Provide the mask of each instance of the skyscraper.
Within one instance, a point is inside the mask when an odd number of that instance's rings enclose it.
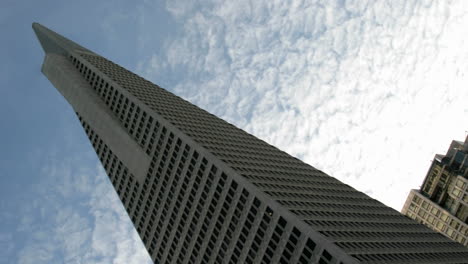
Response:
[[[453,140],[446,154],[447,155],[436,154],[420,190],[411,190],[403,208],[402,213],[419,222],[427,226],[468,247],[468,135],[464,142],[457,141]]]
[[[152,259],[157,263],[318,263],[323,264],[382,263],[466,263],[468,256],[467,249],[328,175],[151,83],[104,58],[36,23],[32,25],[46,54],[42,68],[44,74],[72,106]]]

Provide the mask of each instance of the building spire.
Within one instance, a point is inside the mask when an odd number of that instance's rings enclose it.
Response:
[[[38,23],[35,22],[31,25],[43,49],[46,54],[51,53],[66,55],[72,51],[77,49],[93,53],[89,50],[66,38],[49,29]]]

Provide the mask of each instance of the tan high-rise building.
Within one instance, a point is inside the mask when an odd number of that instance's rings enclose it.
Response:
[[[468,249],[452,241],[317,169],[299,160],[138,76],[85,48],[38,24],[33,27],[46,54],[42,71],[73,108],[148,252],[155,263],[299,263],[304,264],[411,263],[467,263]]]
[[[402,210],[402,213],[440,233],[468,247],[468,136],[464,142],[456,141],[452,141],[446,155],[437,154],[434,159],[423,183],[420,190],[412,189],[409,195]]]

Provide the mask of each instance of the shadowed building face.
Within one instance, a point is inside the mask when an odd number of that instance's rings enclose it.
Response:
[[[33,27],[46,53],[42,71],[74,109],[126,210],[153,260],[158,263],[376,263],[445,263],[462,262],[468,259],[468,251],[462,246],[447,239],[347,185],[178,97],[44,27],[35,23]]]

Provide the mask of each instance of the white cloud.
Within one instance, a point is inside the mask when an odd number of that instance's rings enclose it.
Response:
[[[157,83],[167,71],[160,71],[170,65],[173,72],[183,68],[184,76],[170,89],[198,105],[363,191],[399,210],[410,188],[415,188],[421,183],[433,155],[446,149],[451,139],[462,139],[467,124],[466,87],[467,79],[464,72],[468,65],[466,46],[468,17],[465,13],[468,9],[464,1],[317,1],[311,4],[298,1],[278,1],[215,1],[203,3],[210,8],[167,2],[169,12],[184,26],[184,33],[168,41],[165,49],[140,65],[145,75]]]
[[[42,180],[30,194],[35,199],[20,209],[22,213],[17,232],[18,236],[24,236],[24,244],[16,246],[18,254],[15,263],[116,263],[151,263],[150,259],[122,205],[109,182],[101,166],[89,166],[89,160],[72,156],[60,160],[53,158],[48,159],[41,174]],[[0,244],[2,244],[2,237],[7,235],[3,233],[0,237]]]
[[[50,246],[50,244],[45,245],[43,244],[33,244],[20,250],[18,258],[17,263],[22,264],[46,263],[51,263],[50,261],[54,259],[53,252],[54,248]]]

